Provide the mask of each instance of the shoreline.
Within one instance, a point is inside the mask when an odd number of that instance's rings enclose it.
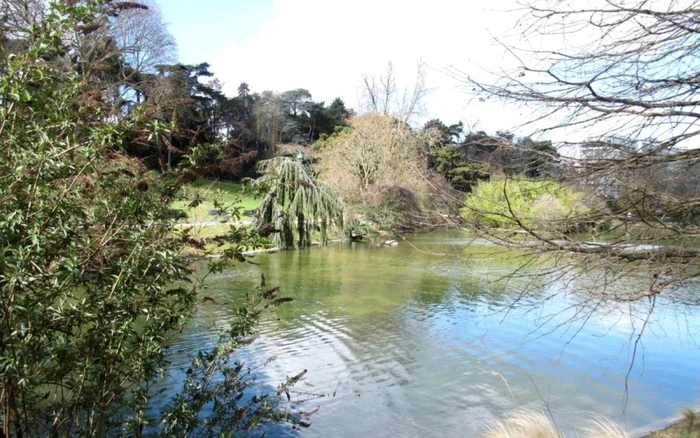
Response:
[[[244,251],[241,254],[245,256],[251,256],[259,254],[270,253],[276,253],[284,250],[278,247],[273,247],[271,248],[267,248]],[[191,256],[187,259],[194,262],[198,261],[209,260],[215,260],[220,258],[223,256],[220,254],[210,254],[206,255]],[[318,242],[313,242],[310,247],[311,248],[321,247],[323,245]],[[344,241],[341,239],[328,240],[327,244],[328,243],[338,243]],[[297,250],[300,248],[290,249],[291,250]]]
[[[700,437],[700,425],[697,420],[690,428],[686,417],[682,414],[676,415],[655,421],[646,426],[634,429],[629,432],[630,436],[636,438],[693,438]],[[700,412],[694,411],[698,417]]]

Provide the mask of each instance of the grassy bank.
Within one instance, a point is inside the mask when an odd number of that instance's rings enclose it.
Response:
[[[683,418],[676,422],[662,429],[642,436],[642,438],[700,438],[700,414],[691,410],[687,410],[683,412]]]
[[[187,229],[189,236],[195,239],[208,241],[205,246],[204,250],[190,246],[186,247],[186,254],[194,256],[219,253],[228,248],[227,244],[222,245],[214,241],[217,237],[225,235],[231,232],[231,227],[243,226],[253,218],[248,216],[243,216],[239,219],[211,214],[213,210],[237,207],[242,209],[241,213],[253,211],[259,206],[260,200],[246,194],[243,185],[239,183],[199,179],[183,187],[180,199],[170,205],[172,209],[181,211],[187,216],[182,218],[176,232],[182,233]],[[233,225],[224,223],[231,221],[243,222],[241,224]],[[190,206],[195,199],[201,201],[195,206]]]
[[[171,208],[183,211],[188,217],[182,221],[191,223],[216,221],[222,218],[210,214],[210,211],[217,209],[217,203],[226,208],[237,206],[242,208],[245,211],[255,210],[259,205],[261,200],[253,198],[245,193],[243,185],[239,183],[209,180],[203,179],[197,179],[196,181],[183,187],[181,199],[172,204]],[[195,207],[188,206],[196,199],[203,201]]]

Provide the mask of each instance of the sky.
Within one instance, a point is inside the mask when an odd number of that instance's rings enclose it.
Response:
[[[448,73],[456,68],[474,75],[474,66],[494,71],[512,62],[494,42],[494,36],[510,30],[515,19],[507,10],[513,7],[514,0],[491,2],[460,0],[432,0],[428,3],[389,0],[158,0],[166,22],[178,43],[180,61],[186,63],[210,62],[213,73],[224,83],[224,91],[232,96],[241,82],[247,82],[253,91],[273,90],[279,92],[296,88],[308,88],[315,100],[329,103],[336,97],[342,98],[350,108],[358,108],[362,74],[380,76],[390,61],[394,64],[399,88],[408,87],[413,83],[418,62],[425,62],[428,71],[427,82],[430,92],[425,101],[425,113],[419,122],[438,117],[448,124],[462,121],[471,129],[497,130],[513,129],[523,121],[524,115],[516,108],[475,101],[466,93],[463,84]]]

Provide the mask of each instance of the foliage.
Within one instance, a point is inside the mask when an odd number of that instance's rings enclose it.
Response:
[[[147,137],[160,134],[150,131],[156,124],[141,110],[117,119],[111,115],[111,100],[97,92],[102,88],[100,66],[83,59],[56,69],[55,60],[73,52],[74,33],[111,20],[127,3],[73,1],[52,3],[41,23],[26,33],[25,50],[0,58],[0,224],[0,313],[3,323],[0,329],[0,436],[73,436],[140,435],[144,428],[159,424],[147,415],[151,387],[167,369],[166,343],[187,323],[196,306],[200,282],[191,282],[189,263],[181,254],[184,244],[192,240],[187,232],[174,234],[170,206],[187,175],[183,172],[154,173],[124,152],[130,133],[138,132]],[[249,314],[239,310],[227,343],[197,356],[193,369],[215,368],[219,376],[234,377],[227,354],[248,334],[260,306],[275,305],[285,300],[270,291],[260,291]],[[219,409],[210,418],[199,418],[185,434],[204,433],[211,436],[253,427],[263,421],[286,419],[288,414],[275,410],[271,395],[266,408],[254,411],[239,423]],[[241,250],[258,239],[255,233],[238,229],[230,231],[231,245],[212,269],[220,269],[231,260],[244,260]],[[173,432],[197,405],[170,415],[165,423]],[[192,399],[192,389],[206,390],[208,373],[198,373],[196,387],[187,387],[179,401]],[[228,386],[227,397],[251,387]]]
[[[171,204],[172,208],[184,210],[187,214],[190,222],[212,221],[211,210],[228,210],[234,207],[240,207],[242,211],[242,216],[246,216],[246,212],[257,209],[261,200],[248,195],[243,184],[224,181],[215,181],[203,179],[196,179],[195,181],[183,185],[177,196],[177,200]]]
[[[239,361],[232,362],[232,356],[235,351],[254,342],[256,334],[255,328],[262,315],[292,298],[280,297],[279,287],[266,288],[264,276],[260,288],[248,297],[247,303],[235,309],[234,317],[227,329],[223,330],[216,345],[209,351],[200,351],[193,358],[192,366],[188,369],[182,393],[178,394],[164,410],[160,437],[198,437],[241,436],[257,430],[271,422],[286,422],[303,427],[310,426],[287,409],[281,395],[285,395],[289,401],[289,388],[301,379],[306,371],[290,377],[278,387],[276,393],[261,393],[252,375],[255,372]],[[136,428],[141,424],[137,421],[133,421]]]
[[[558,153],[549,141],[535,141],[529,137],[517,138],[513,133],[498,130],[494,136],[481,131],[464,133],[462,122],[448,126],[438,119],[432,119],[424,125],[423,132],[432,134],[434,141],[428,151],[428,164],[429,168],[446,179],[456,190],[468,192],[480,181],[488,180],[493,172],[505,172],[516,175],[523,175],[529,178],[543,177],[558,158]]]
[[[454,188],[467,193],[471,191],[472,187],[482,181],[487,181],[491,175],[488,165],[481,163],[472,163],[453,168],[449,171],[448,171],[446,176]]]
[[[119,421],[119,407],[125,404],[131,388],[156,378],[162,369],[164,357],[162,346],[170,334],[181,328],[192,311],[196,296],[195,288],[168,286],[186,280],[189,270],[177,254],[181,245],[176,237],[169,237],[171,223],[164,199],[172,198],[176,185],[172,177],[160,179],[146,172],[138,164],[115,153],[126,131],[139,121],[110,122],[100,101],[89,105],[78,105],[93,85],[84,65],[83,74],[59,74],[42,61],[64,50],[61,36],[75,27],[98,21],[100,11],[84,5],[68,6],[53,4],[43,32],[34,32],[28,51],[2,59],[0,147],[4,158],[0,164],[0,230],[3,252],[0,262],[0,311],[3,323],[0,333],[0,381],[2,386],[3,426],[6,435],[76,434],[85,435],[103,434]]]
[[[260,234],[273,234],[272,241],[282,248],[307,247],[311,245],[313,231],[319,231],[322,244],[327,242],[329,229],[342,229],[344,224],[344,205],[342,200],[326,185],[315,178],[304,164],[296,160],[280,157],[260,162],[260,170],[264,175],[253,183],[254,191],[265,196],[258,210],[258,227]]]
[[[432,119],[424,124],[423,131],[435,131],[438,135],[438,145],[442,146],[450,144],[458,144],[461,140],[463,133],[464,126],[462,121],[449,126],[445,125],[440,119]]]
[[[322,151],[331,148],[335,144],[342,138],[352,133],[352,128],[349,126],[336,126],[331,134],[327,134],[325,133],[321,134],[316,142],[314,142],[313,147],[316,150]]]
[[[281,93],[278,98],[282,124],[281,142],[285,143],[300,144],[309,144],[323,135],[329,135],[337,128],[345,125],[350,113],[345,107],[344,102],[338,98],[334,99],[330,106],[326,107],[324,102],[315,102],[311,100],[311,93],[305,89],[297,89]]]
[[[471,163],[465,161],[462,154],[458,149],[456,145],[449,144],[433,151],[430,158],[431,164],[435,172],[443,176],[456,189],[465,192],[471,191],[472,187],[480,181],[484,181],[489,179],[491,175],[491,170],[487,163],[475,162]]]
[[[466,163],[485,163],[493,169],[511,174],[522,175],[532,178],[545,176],[548,167],[560,157],[550,141],[536,141],[529,137],[518,138],[512,133],[498,130],[495,135],[490,135],[482,131],[468,133],[460,145],[460,151]]]
[[[583,195],[553,181],[541,180],[516,180],[500,178],[479,183],[467,199],[464,207],[461,211],[463,217],[478,227],[495,228],[511,228],[525,226],[534,229],[540,229],[548,227],[559,230],[567,231],[575,228],[579,224],[573,221],[574,217],[579,218],[586,213],[587,209],[581,201]]]

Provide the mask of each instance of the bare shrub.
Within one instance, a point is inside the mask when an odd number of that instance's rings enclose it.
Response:
[[[392,117],[374,113],[371,113],[352,118],[349,122],[350,128],[329,141],[329,145],[321,152],[321,163],[319,167],[319,177],[326,182],[350,204],[388,210],[386,219],[393,215],[402,225],[415,224],[428,221],[423,212],[432,209],[432,200],[436,184],[428,173],[426,153],[431,143],[431,134],[414,131],[406,124]]]

